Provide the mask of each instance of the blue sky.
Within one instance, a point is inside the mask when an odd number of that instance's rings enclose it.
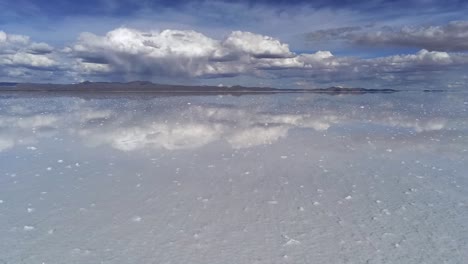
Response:
[[[468,1],[433,1],[429,0],[389,1],[153,1],[107,0],[58,1],[0,0],[0,81],[37,82],[121,81],[142,80],[175,83],[265,85],[284,87],[321,87],[331,85],[378,87],[398,86],[403,87],[464,88],[468,82],[468,7]]]

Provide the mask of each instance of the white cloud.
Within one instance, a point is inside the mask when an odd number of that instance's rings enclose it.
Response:
[[[4,48],[10,46],[20,45],[21,46],[29,44],[30,40],[28,36],[11,34],[7,34],[6,32],[2,31],[0,31],[0,44],[2,48]]]
[[[206,78],[241,75],[261,76],[263,71],[285,69],[317,69],[324,68],[328,70],[339,66],[346,61],[335,57],[328,51],[319,51],[315,53],[298,55],[290,51],[288,45],[274,38],[249,32],[234,31],[225,38],[220,40],[213,39],[195,31],[185,30],[143,31],[127,28],[119,28],[108,32],[104,37],[88,33],[82,34],[77,43],[67,50],[77,58],[76,70],[85,74],[101,74],[118,73],[133,79],[163,76],[179,76]]]
[[[31,76],[34,77],[40,74],[38,71],[57,71],[60,64],[57,60],[56,55],[53,54],[54,48],[46,43],[40,43],[32,42],[28,36],[10,34],[0,31],[0,78],[12,78],[27,81]],[[49,74],[42,74],[46,76]]]
[[[6,42],[7,36],[5,32],[1,31],[0,32],[0,43]]]
[[[57,62],[50,58],[44,55],[39,55],[26,53],[22,52],[18,52],[18,53],[6,55],[0,57],[0,65],[11,66],[15,67],[48,68],[52,67],[57,65]]]
[[[330,51],[317,51],[316,53],[310,54],[302,54],[297,58],[304,63],[304,68],[314,68],[320,70],[328,70],[348,65],[349,58],[338,58],[333,55]]]
[[[395,72],[399,72],[406,79],[405,72],[424,72],[435,68],[448,69],[452,66],[468,64],[467,55],[461,54],[423,50],[414,54],[400,55],[367,59],[334,56],[331,52],[326,50],[309,53],[296,54],[289,50],[288,45],[274,38],[249,32],[234,31],[223,39],[217,40],[191,30],[144,31],[127,28],[118,28],[102,36],[86,33],[82,34],[77,43],[67,51],[77,57],[77,62],[75,68],[78,74],[103,75],[118,74],[132,80],[137,79],[157,79],[161,77],[219,78],[227,76],[246,75],[262,78],[275,78],[300,77],[313,79],[319,82],[330,82],[334,80],[347,80],[374,79],[385,82],[395,81]]]
[[[97,71],[107,72],[112,71],[139,76],[154,75],[174,76],[181,75],[195,77],[214,74],[219,75],[236,73],[243,70],[240,66],[216,62],[225,60],[224,57],[229,55],[227,50],[217,41],[195,31],[165,30],[160,32],[154,31],[142,31],[126,28],[118,28],[101,37],[86,32],[80,36],[77,44],[72,47],[72,51],[78,59],[78,68],[82,68],[84,72]]]
[[[267,58],[259,59],[255,61],[255,68],[260,69],[268,70],[273,69],[278,69],[299,68],[303,68],[305,64],[303,64],[305,63],[296,57],[294,58]]]
[[[468,54],[458,53],[451,53],[435,51],[421,50],[414,54],[400,55],[396,55],[385,57],[371,59],[359,60],[350,65],[356,70],[354,78],[376,78],[384,83],[397,85],[401,84],[405,85],[406,82],[414,80],[419,86],[432,85],[440,89],[444,82],[451,82],[458,79],[458,72],[468,69]],[[439,74],[434,74],[435,70]],[[451,72],[456,75],[450,75]]]
[[[238,75],[242,74],[259,75],[259,71],[278,69],[301,68],[307,68],[325,66],[337,66],[340,62],[328,51],[319,51],[315,53],[297,55],[290,51],[287,44],[281,43],[278,39],[249,32],[234,31],[223,40],[216,40],[194,31],[173,30],[155,31],[142,31],[126,28],[118,28],[102,36],[86,33],[82,34],[77,43],[67,51],[78,58],[76,69],[86,73],[116,73],[129,74],[131,79],[137,77],[159,76],[219,77]]]
[[[155,58],[163,57],[169,55],[195,57],[203,57],[210,56],[219,49],[219,45],[216,41],[209,38],[200,33],[193,31],[167,30],[160,32],[151,31],[145,32],[127,28],[119,28],[107,33],[103,38],[89,33],[85,33],[80,36],[79,44],[74,46],[75,51],[80,52],[91,52],[97,50],[110,50],[126,54],[131,54],[135,55],[142,54]]]
[[[387,65],[405,65],[409,64],[414,65],[446,65],[450,64],[454,62],[454,60],[450,54],[446,52],[428,51],[423,49],[415,54],[405,55],[398,55],[381,58],[370,60],[369,61],[380,63]]]
[[[289,50],[289,46],[272,37],[255,34],[250,32],[234,31],[223,42],[223,46],[234,50],[238,50],[243,53],[251,55],[256,58],[289,58],[296,56]]]
[[[322,86],[334,85],[338,82],[353,85],[361,80],[373,80],[372,87],[413,82],[436,85],[450,81],[464,84],[467,80],[457,80],[454,73],[455,79],[436,78],[430,72],[436,70],[442,73],[460,72],[468,67],[468,55],[463,53],[452,53],[444,51],[429,51],[424,49],[416,53],[364,59],[353,57],[336,56],[326,50],[298,54],[291,51],[288,45],[273,37],[248,32],[234,31],[222,38],[216,39],[192,30],[139,30],[121,27],[102,35],[82,33],[74,45],[56,50],[46,43],[34,43],[26,36],[8,34],[0,30],[0,77],[21,81],[48,80],[55,82],[61,80],[68,82],[90,79],[103,81],[146,80],[161,82],[161,80],[201,79],[244,76],[257,81],[272,79],[293,83],[318,83]],[[257,85],[257,83],[240,83],[246,85]]]

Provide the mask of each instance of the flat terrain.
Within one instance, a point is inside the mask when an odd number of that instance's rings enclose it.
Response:
[[[228,95],[151,97],[144,100],[132,97],[93,97],[33,95],[0,95],[0,263],[181,263],[308,263],[468,263],[468,94],[432,93],[414,93],[343,95],[337,96],[303,93],[232,96]]]
[[[279,93],[316,93],[339,94],[354,93],[352,94],[375,93],[391,93],[399,91],[392,89],[380,89],[350,88],[336,87],[309,89],[282,89],[267,87],[254,87],[232,86],[195,86],[179,85],[159,84],[143,81],[136,81],[127,83],[105,82],[86,82],[74,84],[48,84],[26,83],[0,83],[0,92],[41,92],[74,94],[91,93],[95,94],[110,93],[154,93],[158,94],[162,93],[167,94],[188,94],[192,95],[203,94],[253,94],[264,93],[268,94]]]

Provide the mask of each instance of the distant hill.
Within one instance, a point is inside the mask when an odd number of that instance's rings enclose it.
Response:
[[[0,87],[14,87],[18,84],[17,83],[9,82],[0,82]]]
[[[48,84],[26,83],[0,83],[0,91],[7,92],[57,92],[80,93],[186,93],[195,94],[204,93],[227,94],[273,93],[316,93],[339,94],[352,94],[375,93],[391,93],[396,92],[399,90],[387,89],[344,88],[342,87],[335,87],[312,89],[283,89],[267,87],[258,87],[230,86],[198,86],[178,85],[160,84],[143,81],[137,81],[125,83],[113,82],[91,82],[87,81],[82,83],[72,84]]]
[[[393,93],[398,91],[399,90],[389,89],[374,89],[358,88],[354,88],[334,87],[331,87],[327,88],[313,89],[311,90],[315,92],[332,93],[341,93],[339,94],[346,93]]]

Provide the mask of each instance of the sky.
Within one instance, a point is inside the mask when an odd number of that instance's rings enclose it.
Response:
[[[96,0],[66,1],[0,0],[0,82],[75,83],[85,81],[127,81],[144,80],[160,83],[207,85],[228,85],[267,86],[283,88],[312,88],[338,85],[348,87],[418,89],[465,89],[468,85],[468,1],[455,0],[439,1],[434,0],[350,1],[346,0],[290,1],[162,1]]]

